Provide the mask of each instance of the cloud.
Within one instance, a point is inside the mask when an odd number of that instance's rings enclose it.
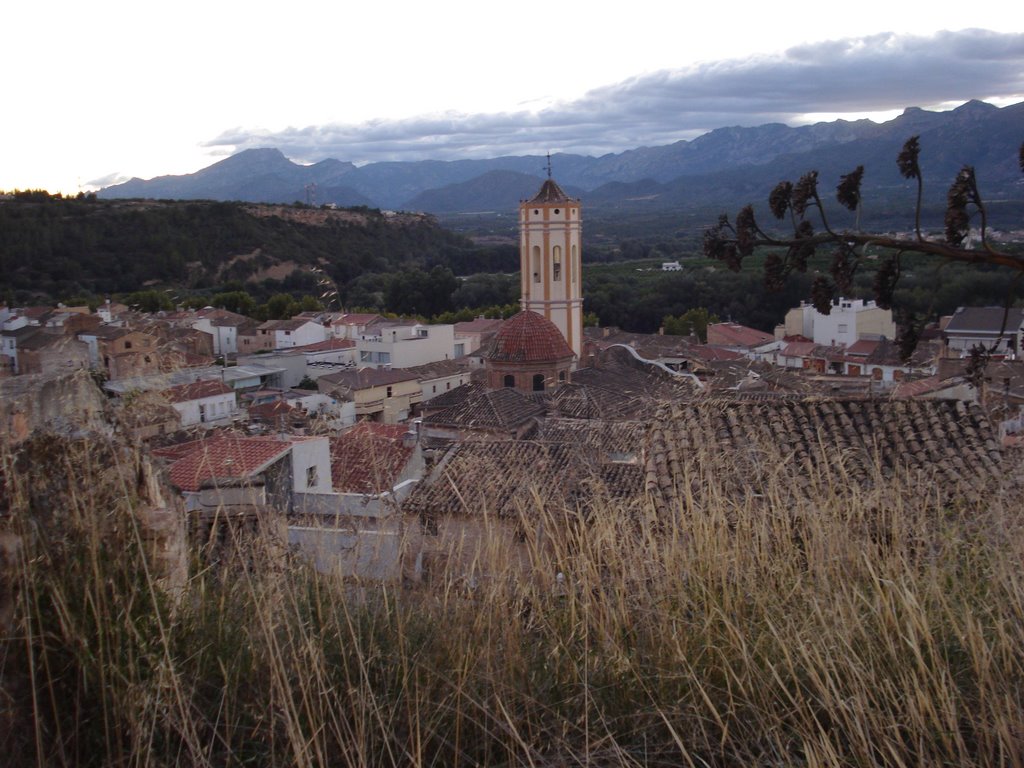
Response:
[[[446,160],[557,151],[596,155],[690,139],[720,126],[801,122],[801,116],[816,113],[858,114],[979,99],[1024,98],[1024,34],[971,29],[925,36],[884,34],[799,45],[780,54],[706,63],[683,69],[654,72],[590,91],[577,101],[555,103],[542,109],[488,114],[440,113],[406,119],[288,128],[279,132],[234,128],[203,144],[216,152],[274,145],[293,159],[306,162],[332,157],[360,164],[373,161],[435,159]]]
[[[87,182],[82,186],[86,189],[95,190],[129,181],[128,177],[119,172],[113,172]]]

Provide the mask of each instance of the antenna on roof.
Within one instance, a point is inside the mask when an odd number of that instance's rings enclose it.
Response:
[[[547,154],[547,162],[546,166],[547,176],[550,179],[552,175],[551,156],[550,151]]]

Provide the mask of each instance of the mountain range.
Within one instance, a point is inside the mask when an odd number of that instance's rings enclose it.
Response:
[[[550,157],[555,178],[569,194],[583,198],[590,211],[656,211],[720,207],[728,210],[748,202],[765,200],[769,191],[782,178],[795,179],[808,170],[817,170],[824,190],[858,165],[865,165],[864,195],[866,206],[873,199],[881,215],[896,194],[904,208],[910,183],[900,177],[894,160],[907,137],[919,135],[927,204],[941,204],[950,183],[963,164],[974,165],[986,200],[1023,200],[1024,188],[1017,152],[1024,138],[1024,102],[1002,108],[973,100],[951,111],[935,112],[912,107],[888,122],[838,120],[796,127],[781,124],[718,128],[693,140],[593,157],[560,153]],[[100,198],[206,199],[288,203],[299,202],[421,211],[441,215],[475,212],[511,212],[540,186],[547,159],[539,155],[451,161],[378,162],[358,167],[350,162],[330,158],[309,166],[294,163],[276,148],[248,149],[192,174],[133,180],[98,191]]]

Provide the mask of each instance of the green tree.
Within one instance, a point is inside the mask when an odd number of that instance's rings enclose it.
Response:
[[[127,295],[123,298],[123,302],[130,307],[142,312],[151,313],[163,310],[174,310],[174,305],[170,298],[165,292],[154,290],[145,290],[131,293]]]
[[[665,316],[662,322],[662,326],[666,335],[696,335],[702,343],[706,342],[708,325],[719,322],[718,316],[711,313],[704,307],[699,307],[688,310],[678,317]]]
[[[242,291],[232,291],[215,294],[212,298],[211,301],[212,306],[219,307],[240,314],[250,316],[255,312],[257,305],[256,301],[248,292]]]
[[[265,304],[263,308],[267,320],[273,320],[286,319],[291,317],[300,311],[298,302],[289,294],[285,293],[279,293],[272,296]]]

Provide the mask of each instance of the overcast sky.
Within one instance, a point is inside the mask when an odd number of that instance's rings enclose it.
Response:
[[[946,110],[974,97],[1002,106],[1024,100],[1024,13],[1005,2],[930,2],[925,10],[891,0],[797,6],[752,1],[688,4],[649,0],[540,3],[468,0],[300,3],[217,0],[164,3],[53,0],[47,3],[11,2],[0,15],[0,51],[5,52],[0,129],[0,189],[41,188],[71,193],[131,177],[190,173],[244,148],[274,146],[299,163],[331,157],[362,164],[379,160],[449,159],[552,152],[598,154],[689,139],[717,127],[776,121],[795,124],[840,118],[888,119],[909,106]]]

